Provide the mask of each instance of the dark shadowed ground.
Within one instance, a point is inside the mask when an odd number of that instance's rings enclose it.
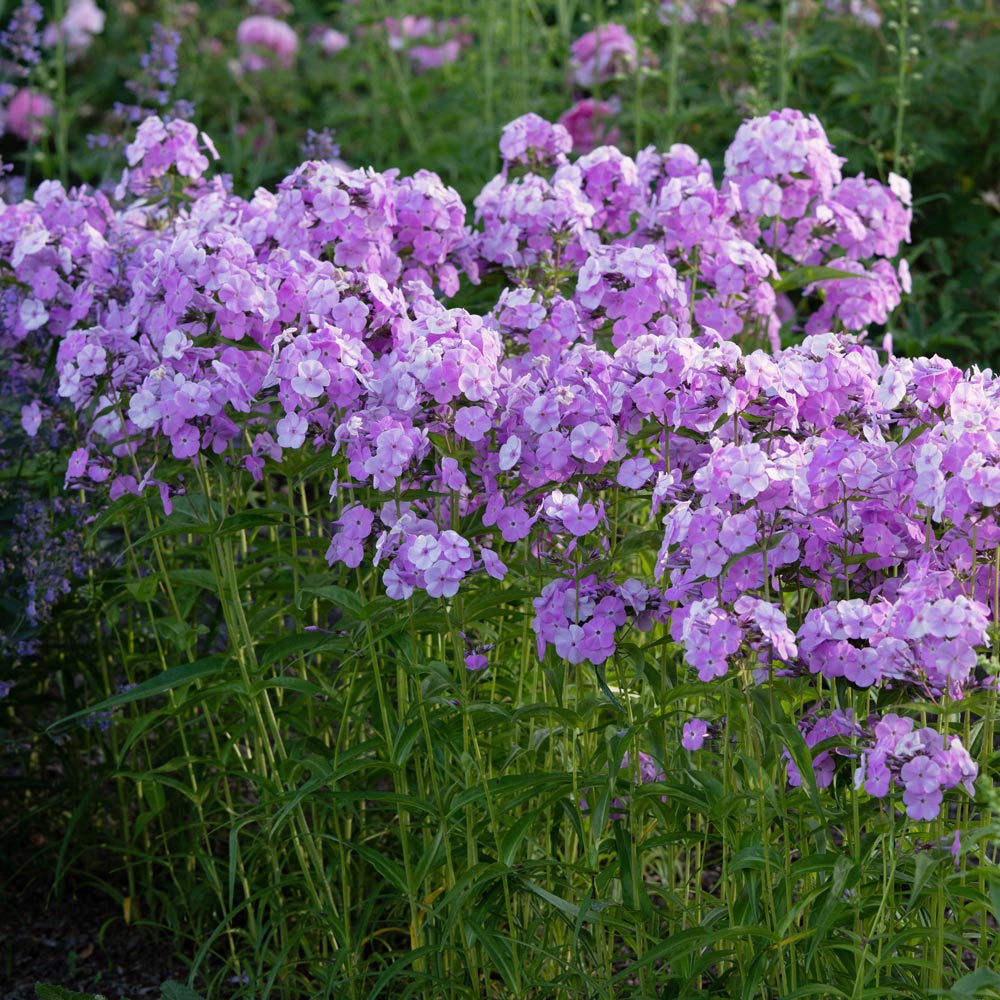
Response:
[[[61,900],[47,899],[47,886],[35,882],[26,874],[12,889],[9,885],[0,899],[0,999],[5,1000],[35,1000],[34,983],[47,982],[73,989],[103,994],[108,1000],[160,998],[160,984],[167,979],[186,981],[185,967],[169,941],[157,940],[147,928],[126,925],[121,911],[112,900],[91,890],[67,890]]]

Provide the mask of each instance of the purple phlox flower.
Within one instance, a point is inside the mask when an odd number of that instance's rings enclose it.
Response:
[[[507,164],[519,163],[535,167],[566,163],[567,154],[572,150],[572,138],[562,125],[549,123],[534,113],[528,113],[508,123],[503,129],[499,146],[501,155]]]
[[[811,748],[825,740],[836,737],[846,737],[854,741],[862,735],[861,727],[855,720],[851,710],[835,709],[826,715],[812,715],[800,721],[799,727],[807,746]],[[817,787],[828,787],[834,780],[836,763],[835,756],[855,756],[849,750],[838,747],[833,750],[825,750],[813,755],[812,764]],[[783,752],[789,784],[794,787],[800,787],[803,778],[786,748]],[[859,779],[856,771],[855,782]]]
[[[570,64],[574,81],[581,87],[590,88],[599,83],[606,82],[615,76],[632,72],[638,67],[638,55],[636,42],[624,27],[612,22],[607,22],[588,32],[572,43]]]
[[[581,503],[579,498],[571,494],[565,494],[559,490],[554,490],[545,499],[540,508],[550,521],[561,524],[574,536],[580,537],[595,529],[604,517],[603,504],[599,502],[597,506],[589,502]]]
[[[759,629],[761,634],[778,656],[785,661],[792,661],[798,654],[795,636],[788,626],[784,612],[773,604],[745,595],[737,599],[733,606],[734,611],[744,623],[751,623]]]
[[[709,724],[703,720],[696,717],[684,722],[681,744],[686,750],[693,751],[700,750],[709,732]]]
[[[674,637],[684,645],[686,658],[689,664],[696,669],[700,680],[707,682],[717,677],[725,676],[729,668],[729,657],[737,652],[743,639],[743,631],[726,610],[720,607],[714,597],[703,600],[696,600],[682,610],[683,614],[675,612],[672,622]]]

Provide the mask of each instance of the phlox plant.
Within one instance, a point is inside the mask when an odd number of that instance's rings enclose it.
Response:
[[[609,142],[634,156],[653,138],[661,147],[688,141],[717,168],[740,119],[789,105],[816,112],[856,169],[885,181],[891,171],[911,179],[921,193],[914,234],[922,278],[896,321],[897,344],[909,354],[941,353],[963,363],[995,360],[997,269],[981,262],[997,258],[996,169],[998,36],[993,8],[986,0],[867,0],[739,4],[702,0],[642,4],[552,3],[471,4],[454,0],[334,5],[280,2],[257,4],[101,4],[93,0],[40,4],[25,0],[5,5],[0,31],[0,155],[30,187],[46,177],[101,185],[118,170],[114,156],[145,114],[198,120],[217,143],[240,192],[278,183],[312,133],[335,132],[343,159],[350,164],[434,170],[469,202],[494,170],[495,137],[504,121],[531,110],[561,121],[572,132],[578,153]]]
[[[881,355],[865,341],[867,327],[886,323],[908,286],[909,185],[845,175],[818,119],[789,108],[745,120],[729,145],[720,179],[692,147],[596,148],[574,159],[570,132],[534,114],[511,121],[500,136],[501,169],[471,205],[430,170],[407,175],[306,160],[275,186],[241,198],[213,170],[216,147],[191,121],[146,117],[124,151],[127,166],[112,194],[50,182],[0,212],[5,370],[23,394],[22,432],[63,434],[67,488],[87,503],[94,543],[115,546],[111,562],[89,576],[103,696],[50,729],[55,737],[85,718],[106,723],[119,810],[101,819],[116,829],[124,916],[152,921],[187,943],[192,981],[213,996],[851,997],[968,995],[996,986],[995,733],[1000,563],[1000,388],[992,371]]]

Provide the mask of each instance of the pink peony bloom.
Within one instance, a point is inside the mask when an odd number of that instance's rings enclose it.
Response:
[[[605,82],[617,75],[633,72],[638,64],[636,43],[623,26],[609,22],[580,37],[571,45],[571,64],[574,80],[579,86],[589,88],[598,83]]]
[[[241,64],[244,70],[251,72],[263,70],[275,65],[285,68],[291,68],[298,50],[299,42],[294,29],[284,22],[266,15],[253,15],[243,20],[237,28],[236,40],[241,50]]]
[[[611,124],[611,119],[620,111],[620,106],[616,100],[602,101],[587,98],[577,102],[559,117],[558,121],[569,133],[572,138],[574,152],[583,155],[602,145],[615,145],[620,137],[619,130]]]
[[[8,132],[25,141],[37,141],[45,135],[47,130],[45,123],[55,113],[55,106],[49,97],[22,87],[14,95],[7,107],[5,125]]]

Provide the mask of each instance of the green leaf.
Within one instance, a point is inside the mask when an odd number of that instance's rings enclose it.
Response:
[[[303,653],[312,653],[331,648],[341,644],[343,640],[338,637],[331,636],[323,632],[303,632],[285,636],[266,647],[259,656],[259,663],[261,667],[265,667],[291,656]]]
[[[521,816],[505,834],[502,841],[500,854],[502,863],[508,867],[513,866],[517,857],[520,846],[528,833],[537,828],[539,820],[538,815],[532,811]]]
[[[48,732],[53,732],[77,719],[181,688],[197,680],[212,676],[220,672],[229,661],[229,656],[215,655],[171,668],[156,676],[140,683],[134,687],[65,717],[48,727]]]
[[[169,980],[161,984],[161,992],[162,1000],[205,1000],[200,994],[189,987],[175,981]]]
[[[795,268],[777,281],[773,283],[773,287],[776,292],[785,292],[799,289],[818,281],[845,278],[863,278],[870,279],[871,275],[852,272],[825,266],[815,266]]]
[[[489,929],[482,923],[474,922],[471,927],[472,933],[477,941],[481,944],[489,957],[492,965],[497,971],[511,991],[517,988],[523,974],[517,967],[517,961],[513,952],[510,935]]]
[[[180,568],[169,571],[167,575],[170,580],[179,584],[193,586],[214,592],[219,589],[218,582],[214,573],[207,569],[189,568]]]
[[[947,995],[956,1000],[976,1000],[986,995],[1000,995],[1000,974],[987,967],[980,967],[964,976],[953,984]],[[984,994],[983,990],[991,990],[991,994]]]
[[[608,685],[606,679],[603,665],[599,664],[595,666],[595,675],[600,689],[605,696],[620,714],[624,714],[624,710],[622,705],[617,698]]]
[[[133,548],[141,549],[149,542],[158,538],[176,535],[206,534],[211,531],[210,526],[189,516],[181,515],[177,510],[162,524],[143,535],[133,543]]]
[[[801,776],[801,787],[807,795],[813,807],[815,819],[825,821],[826,813],[820,797],[812,764],[812,753],[796,725],[781,723],[775,723],[774,728],[775,734],[782,740]],[[826,836],[818,830],[816,840],[821,853],[826,850]]]
[[[565,915],[575,921],[580,913],[580,907],[569,901],[550,892],[531,880],[525,878],[522,883],[531,891]]]
[[[36,983],[35,989],[37,1000],[106,1000],[102,995],[70,990],[60,986]]]
[[[616,546],[614,554],[616,559],[622,559],[629,555],[637,553],[655,556],[658,552],[663,540],[663,530],[631,530],[627,536]]]
[[[370,864],[398,893],[405,897],[410,892],[406,872],[400,864],[376,849],[359,843],[344,844]]]
[[[326,601],[359,618],[362,617],[363,604],[357,592],[346,588],[331,585],[318,587],[304,587],[299,592],[297,603],[300,610],[304,609],[309,601],[316,599]]]
[[[615,821],[612,825],[616,849],[616,856],[619,882],[625,907],[633,911],[639,909],[641,905],[641,899],[645,894],[641,887],[641,875],[637,874],[634,863],[634,846],[624,821]],[[637,894],[636,883],[640,884]]]
[[[158,586],[158,576],[154,575],[141,578],[137,580],[128,580],[126,583],[126,589],[138,603],[148,603],[156,594]]]
[[[272,507],[243,511],[226,517],[217,527],[216,534],[223,535],[240,532],[247,529],[273,525],[284,521],[286,517],[295,512],[289,508],[277,509],[272,504]]]
[[[918,854],[915,861],[915,869],[912,881],[912,887],[906,909],[911,910],[918,903],[929,880],[943,858],[927,853]]]

